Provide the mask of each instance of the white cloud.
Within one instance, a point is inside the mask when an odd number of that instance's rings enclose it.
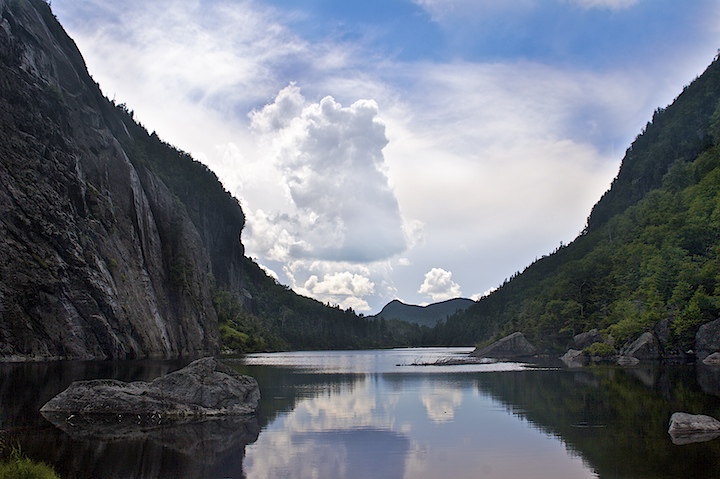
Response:
[[[371,309],[367,299],[375,294],[390,295],[395,291],[388,291],[388,271],[386,263],[368,264],[359,264],[339,262],[295,260],[287,263],[283,266],[283,271],[293,289],[300,294],[315,298],[326,304],[337,305],[343,309],[351,308],[362,313]]]
[[[461,289],[459,285],[452,280],[452,273],[440,268],[434,268],[427,273],[426,272],[424,281],[420,287],[417,293],[430,296],[433,301],[442,301],[459,297],[461,296]]]
[[[329,261],[372,262],[386,259],[405,250],[407,246],[403,221],[397,200],[389,183],[383,150],[387,143],[384,124],[378,117],[378,106],[373,100],[359,100],[345,108],[328,95],[317,103],[307,103],[296,85],[290,85],[280,92],[273,103],[251,113],[252,129],[262,135],[261,142],[270,148],[269,154],[282,180],[289,202],[284,210],[268,214],[259,211],[251,214],[256,221],[249,237],[261,254],[272,254],[278,259],[317,259]]]

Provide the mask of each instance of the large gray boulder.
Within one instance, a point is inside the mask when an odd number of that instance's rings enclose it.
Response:
[[[701,361],[711,354],[720,351],[720,319],[713,321],[705,324],[701,326],[696,334],[695,349],[697,359]]]
[[[720,436],[720,421],[712,417],[705,415],[696,415],[683,412],[674,412],[671,417],[668,431],[674,444],[681,445],[712,440]]]
[[[112,416],[120,420],[131,417],[138,422],[149,423],[160,423],[179,419],[250,415],[255,412],[260,396],[259,388],[255,379],[241,374],[212,358],[203,358],[195,361],[182,369],[158,378],[149,383],[140,381],[127,383],[111,379],[104,379],[74,382],[65,390],[46,403],[41,409],[41,413],[50,419],[64,417],[71,423],[81,419],[72,417]]]
[[[473,351],[471,355],[477,357],[500,358],[508,359],[528,357],[533,356],[537,354],[537,350],[524,336],[521,332],[516,332],[499,340],[490,345]]]
[[[632,357],[641,360],[657,360],[661,358],[661,354],[659,342],[654,334],[650,332],[645,332],[639,336],[636,340],[625,347],[620,352],[620,356]]]

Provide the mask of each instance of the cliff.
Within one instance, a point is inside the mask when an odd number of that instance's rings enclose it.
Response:
[[[88,73],[80,53],[43,0],[0,0],[0,360],[71,358],[75,359],[197,356],[219,352],[218,318],[212,301],[213,282],[237,294],[243,291],[244,252],[239,238],[245,219],[237,201],[224,190],[214,174],[184,153],[169,147],[132,120],[132,112],[107,100]]]

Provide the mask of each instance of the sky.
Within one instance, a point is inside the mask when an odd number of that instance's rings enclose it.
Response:
[[[147,129],[209,166],[241,204],[248,220],[242,236],[247,253],[274,278],[301,294],[370,316],[394,299],[422,305],[458,297],[478,299],[537,259],[572,241],[583,229],[591,209],[617,174],[623,155],[658,107],[665,107],[714,60],[720,46],[720,1],[711,0],[318,0],[53,0],[52,9],[81,51],[90,72],[107,97],[127,106]]]

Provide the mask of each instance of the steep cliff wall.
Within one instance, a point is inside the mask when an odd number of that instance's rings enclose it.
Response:
[[[87,72],[80,53],[42,0],[0,0],[0,359],[67,358],[118,358],[191,356],[216,352],[219,348],[218,324],[210,292],[212,276],[228,290],[239,291],[242,287],[243,248],[238,239],[245,220],[237,202],[223,188],[211,172],[185,154],[169,147],[131,120],[131,114],[107,101]],[[201,188],[182,188],[182,175],[191,170],[201,173]]]

